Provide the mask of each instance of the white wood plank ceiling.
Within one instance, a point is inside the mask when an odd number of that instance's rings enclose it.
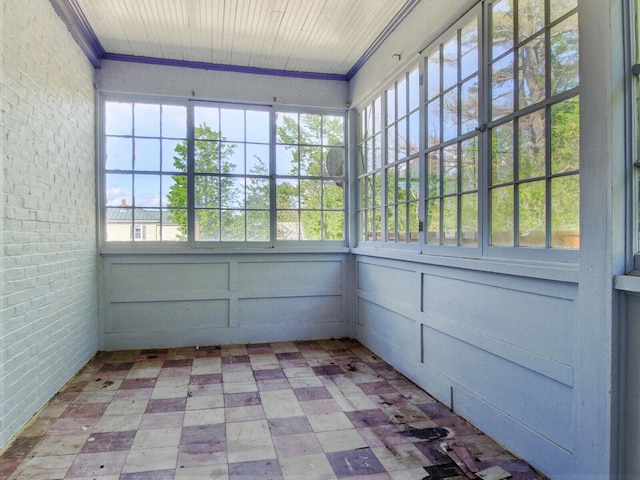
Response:
[[[108,54],[127,55],[163,59],[290,71],[345,75],[350,71],[403,9],[413,1],[403,0],[75,0],[103,48]]]

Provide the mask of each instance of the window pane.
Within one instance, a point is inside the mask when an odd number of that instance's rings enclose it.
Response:
[[[546,154],[546,131],[544,110],[541,110],[520,118],[518,122],[519,150],[519,179],[525,179],[545,176],[546,170],[545,160]]]
[[[491,244],[499,246],[514,246],[514,190],[513,186],[506,186],[492,189],[491,194]]]
[[[244,210],[223,210],[221,213],[221,241],[245,241],[245,219]]]
[[[113,137],[107,137],[105,149],[105,168],[108,170],[132,170],[133,166],[132,157],[132,142],[131,138]]]
[[[220,178],[215,176],[195,176],[195,207],[220,208]]]
[[[551,60],[551,91],[553,95],[566,91],[577,86],[579,81],[579,75],[578,62],[579,58],[578,49],[578,18],[576,13],[563,22],[551,29],[551,39],[550,44]]]
[[[247,241],[268,241],[270,237],[270,215],[269,211],[246,211],[246,231]]]
[[[187,213],[186,209],[171,209],[169,210],[162,210],[162,218],[163,218],[161,238],[164,241],[187,241]]]
[[[110,242],[113,241],[129,241],[133,240],[133,231],[132,227],[133,211],[131,208],[106,208],[106,225],[105,240]]]
[[[276,142],[280,143],[297,144],[299,140],[299,131],[298,114],[292,113],[293,114],[288,113],[278,112],[276,115]]]
[[[268,144],[270,140],[269,129],[269,112],[247,110],[245,113],[246,115],[246,141],[248,142],[263,143]]]
[[[182,175],[162,175],[162,192],[161,207],[180,207],[187,208],[187,177]]]
[[[478,77],[474,76],[461,85],[461,103],[460,107],[461,113],[461,135],[475,130],[479,124],[478,95]]]
[[[580,105],[578,97],[574,97],[551,107],[551,173],[561,173],[576,170],[580,167]]]
[[[579,248],[580,244],[580,221],[579,217],[580,205],[580,188],[578,175],[571,175],[552,179],[551,184],[551,246],[558,248]]]
[[[448,245],[458,245],[458,211],[457,207],[458,199],[457,195],[452,197],[447,197],[443,198],[443,244]]]
[[[299,212],[296,210],[282,210],[277,212],[277,240],[300,240],[300,227]]]
[[[435,197],[440,195],[440,150],[428,153],[427,162],[427,197]]]
[[[478,24],[477,19],[474,18],[470,23],[461,29],[461,79],[465,79],[478,71]]]
[[[512,0],[500,0],[493,3],[491,12],[492,32],[492,58],[496,58],[513,47],[513,9]]]
[[[573,9],[577,7],[578,0],[555,0],[551,2],[550,1],[551,15],[550,21],[552,22],[556,20]]]
[[[246,173],[250,175],[269,175],[269,145],[253,144],[246,144]]]
[[[514,106],[514,79],[513,75],[514,69],[513,59],[512,55],[508,55],[503,58],[492,65],[492,81],[491,98],[492,118],[496,119],[513,112]]]
[[[426,129],[427,133],[427,146],[433,146],[439,144],[441,141],[441,129],[440,125],[441,119],[441,98],[438,97],[427,105],[427,125]]]
[[[246,209],[269,209],[270,205],[270,183],[268,179],[256,178],[248,178],[246,181]]]
[[[245,167],[244,163],[245,159],[244,144],[240,143],[220,142],[221,152],[227,152],[226,156],[222,158],[221,169],[221,173],[226,174],[234,174],[245,175]]]
[[[513,167],[513,137],[512,124],[508,123],[492,129],[492,173],[491,184],[494,185],[513,181],[514,176]]]
[[[298,160],[299,156],[297,147],[281,145],[276,146],[276,173],[279,175],[297,175],[299,171]]]
[[[478,187],[478,145],[477,136],[461,143],[461,192],[476,190]]]
[[[134,104],[134,135],[139,136],[156,137],[160,137],[160,105],[140,104]]]
[[[322,211],[317,210],[300,211],[301,227],[301,240],[322,240]]]
[[[277,208],[282,209],[295,209],[299,208],[299,181],[290,179],[286,180],[281,179],[277,181]]]
[[[478,196],[475,194],[468,194],[460,196],[461,208],[461,225],[462,229],[461,236],[461,244],[465,246],[477,246],[478,242]]]
[[[443,119],[443,136],[442,140],[445,141],[455,138],[458,134],[458,100],[457,89],[453,89],[442,96],[443,107],[443,111],[442,115]]]
[[[195,172],[220,173],[220,159],[219,142],[215,141],[195,141]]]
[[[408,138],[407,133],[407,120],[408,119],[404,118],[398,122],[397,127],[398,128],[397,143],[398,160],[404,159],[407,155]]]
[[[397,87],[397,119],[401,118],[407,115],[407,82],[404,78],[398,82]]]
[[[409,73],[408,80],[409,108],[409,112],[416,110],[419,106],[419,93],[420,89],[419,80],[419,71],[417,68]]]
[[[132,175],[110,174],[105,174],[106,202],[106,206],[132,206],[133,202],[132,179]]]
[[[167,172],[175,171],[186,172],[187,170],[187,142],[178,140],[168,140],[162,139],[162,163],[161,170]]]
[[[440,244],[440,199],[435,199],[427,202],[427,243],[434,244]]]
[[[545,181],[535,181],[537,182],[524,183],[519,185],[518,193],[519,199],[519,238],[518,242],[520,246],[527,246],[544,247],[546,244],[546,208]]]
[[[539,102],[545,99],[546,94],[545,71],[545,46],[544,35],[539,35],[524,45],[520,47],[519,52],[519,107],[522,108]]]
[[[387,177],[386,176],[387,190],[387,204],[396,203],[396,194],[397,182],[396,171],[395,167],[391,167],[386,169],[386,173]]]
[[[182,139],[187,137],[187,108],[182,106],[162,105],[162,137],[177,138]]]
[[[160,139],[141,139],[135,138],[135,153],[134,162],[136,171],[160,171],[160,162],[161,158],[160,151]]]
[[[220,241],[220,227],[221,214],[220,210],[197,209],[195,212],[195,239],[201,241]]]
[[[308,114],[300,114],[300,143],[306,145],[321,145],[321,122],[322,118],[320,115]]]
[[[458,80],[458,42],[455,36],[443,44],[443,91],[454,85]]]
[[[441,90],[440,85],[440,74],[441,70],[440,61],[440,54],[438,49],[428,56],[427,61],[427,100],[431,99],[435,96],[439,94]]]
[[[300,147],[300,176],[322,176],[322,147]]]
[[[420,133],[419,118],[419,113],[420,112],[416,111],[408,117],[409,125],[408,151],[407,154],[410,155],[417,154],[419,150],[419,137]]]
[[[418,202],[412,202],[407,205],[409,221],[409,242],[417,242],[419,239],[419,226],[420,222],[419,211],[419,206]]]
[[[324,146],[344,145],[344,121],[343,117],[331,116],[323,116],[322,143]]]
[[[344,211],[324,211],[323,234],[323,240],[342,240],[344,237]]]
[[[397,241],[396,232],[396,205],[392,205],[387,208],[387,241],[393,242]]]
[[[534,35],[544,28],[545,22],[545,0],[518,0],[518,37],[520,42]],[[553,1],[549,3],[554,3]]]
[[[209,134],[209,132],[219,132],[220,128],[220,112],[218,108],[208,107],[194,107],[195,138],[212,138]],[[207,136],[204,137],[200,136],[203,134]]]
[[[136,174],[134,177],[134,203],[137,208],[146,207],[160,207],[160,175],[154,175]]]
[[[442,165],[443,171],[443,195],[458,193],[458,164],[457,145],[452,145],[443,149],[443,161]]]
[[[243,110],[229,109],[220,109],[220,137],[222,140],[243,142],[245,139],[244,112]]]
[[[132,103],[105,102],[105,135],[132,135],[133,122]]]
[[[344,192],[343,187],[332,182],[324,182],[323,185],[323,206],[322,204],[323,209],[332,210],[344,210]]]
[[[220,179],[221,195],[221,207],[231,209],[245,209],[244,183],[246,181],[242,178],[232,178],[224,177]]]

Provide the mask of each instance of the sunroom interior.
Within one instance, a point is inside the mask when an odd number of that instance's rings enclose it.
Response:
[[[550,478],[636,478],[640,473],[639,343],[638,210],[634,65],[636,50],[634,1],[522,0],[405,0],[354,3],[351,9],[337,2],[138,2],[74,0],[2,1],[2,187],[3,211],[0,446],[5,445],[99,351],[349,338],[357,340],[424,390]],[[225,31],[206,31],[204,17],[219,18]],[[277,24],[276,36],[265,43],[261,34]],[[193,47],[197,37],[207,37],[206,48]]]

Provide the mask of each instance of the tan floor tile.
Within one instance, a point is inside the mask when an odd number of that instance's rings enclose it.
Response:
[[[283,475],[284,480],[335,480],[337,478],[330,464],[325,455],[320,454],[308,455],[296,457],[283,458],[279,460]]]
[[[139,430],[136,434],[131,449],[144,449],[164,447],[173,447],[179,445],[182,432],[182,427],[174,427],[174,428]]]
[[[175,480],[229,480],[227,465],[213,465],[211,466],[176,469]]]
[[[225,423],[225,408],[214,408],[212,409],[205,409],[186,411],[184,415],[184,426],[207,425]]]
[[[354,429],[353,425],[343,412],[337,412],[333,413],[328,413],[316,415],[308,415],[309,422],[315,432],[319,432]]]
[[[229,463],[235,463],[260,460],[272,459],[276,458],[275,450],[272,441],[268,425],[266,420],[251,421],[231,423],[226,424],[227,451]]]
[[[66,473],[74,462],[76,455],[52,455],[50,456],[42,456],[27,458],[23,464],[18,469],[17,474],[14,478],[18,480],[52,480],[63,479]]]
[[[267,418],[276,418],[300,416],[305,415],[296,396],[292,389],[287,390],[278,390],[262,392],[261,393],[262,404]]]
[[[141,449],[134,449],[130,450],[123,468],[123,473],[143,472],[160,470],[175,469],[178,452],[178,446],[172,447],[165,447]]]
[[[362,438],[355,429],[350,430],[342,430],[323,432],[317,433],[318,440],[326,453],[333,452],[355,450],[361,448],[366,448],[368,445]]]
[[[213,395],[211,396],[195,396],[187,398],[186,409],[187,411],[200,410],[222,408],[224,407],[224,395]]]
[[[40,442],[29,452],[29,456],[71,455],[78,454],[87,440],[89,439],[91,433],[81,433],[83,434],[72,435],[50,436],[44,436]]]
[[[115,415],[105,415],[100,419],[95,428],[94,432],[106,432],[129,431],[138,429],[142,419],[142,413],[137,414]]]

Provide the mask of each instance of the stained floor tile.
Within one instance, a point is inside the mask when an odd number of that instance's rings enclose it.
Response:
[[[464,445],[482,470],[498,466],[511,474],[514,480],[541,479],[526,463],[513,456],[398,373],[393,368],[356,341],[324,340],[106,352],[99,352],[49,403],[10,445],[0,453],[0,478],[11,480],[90,480],[152,480],[235,479],[390,480],[453,479],[465,478],[439,443],[444,440]]]

